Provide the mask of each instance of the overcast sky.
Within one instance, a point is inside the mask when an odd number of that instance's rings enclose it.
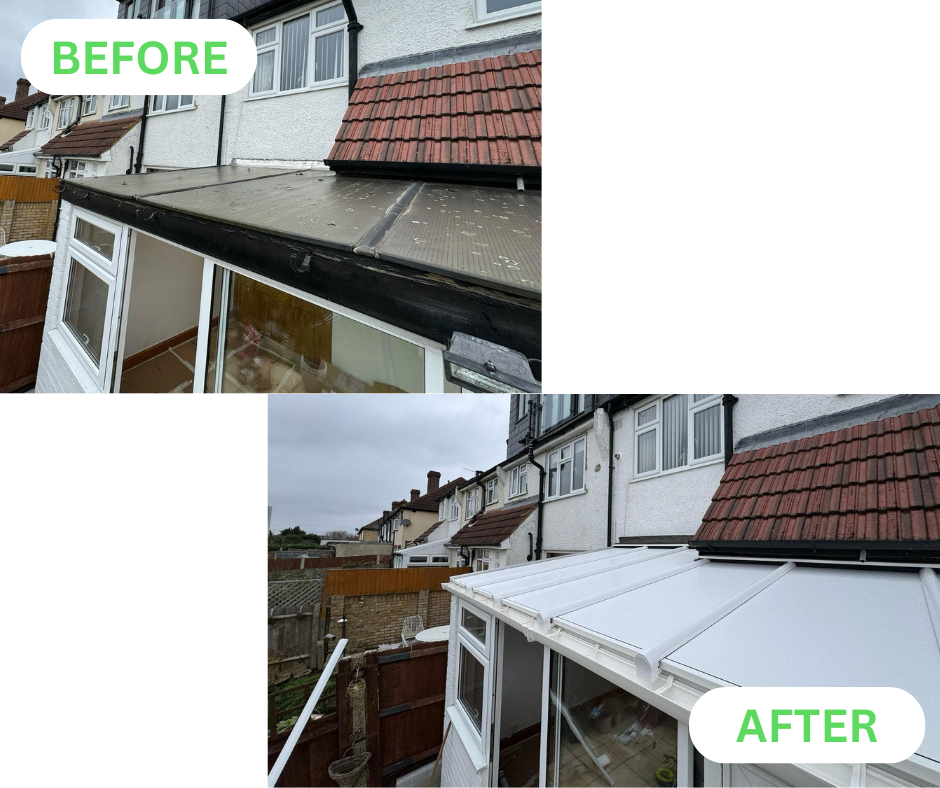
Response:
[[[0,0],[0,54],[0,95],[5,96],[8,102],[14,101],[17,80],[24,76],[20,60],[22,44],[31,29],[43,21],[54,19],[97,18],[113,19],[117,17],[118,0]]]
[[[272,532],[298,525],[308,532],[321,533],[337,529],[353,531],[382,515],[393,500],[408,499],[412,488],[427,492],[427,471],[439,470],[442,484],[461,476],[469,478],[475,470],[486,470],[505,458],[510,395],[337,395],[333,396],[269,397],[269,504],[273,506]]]

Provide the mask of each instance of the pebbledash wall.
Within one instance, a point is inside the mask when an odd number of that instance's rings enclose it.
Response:
[[[337,621],[345,616],[347,620],[345,631],[349,642],[347,653],[375,648],[383,644],[400,643],[402,626],[405,617],[420,615],[426,629],[450,624],[450,594],[442,590],[422,589],[416,592],[388,593],[362,596],[330,595],[323,600],[324,607],[329,607],[329,622],[326,632],[341,638],[344,626]]]

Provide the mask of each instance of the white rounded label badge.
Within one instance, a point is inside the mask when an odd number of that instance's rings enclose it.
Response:
[[[925,717],[917,700],[904,690],[886,687],[821,688],[817,687],[759,687],[755,688],[722,688],[709,691],[698,700],[692,710],[689,724],[690,736],[696,748],[709,760],[720,763],[898,763],[913,755],[922,742],[925,732]]]
[[[227,95],[244,87],[254,75],[258,53],[251,33],[230,20],[141,20],[57,19],[40,23],[28,34],[23,44],[21,58],[24,74],[37,89],[52,95],[130,95],[136,94]]]

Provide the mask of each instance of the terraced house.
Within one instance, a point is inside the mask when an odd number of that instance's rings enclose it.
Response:
[[[231,18],[251,30],[258,48],[258,67],[251,82],[232,96],[130,96],[122,108],[98,96],[97,116],[41,146],[42,158],[68,163],[65,175],[96,174],[65,185],[37,391],[143,392],[440,392],[537,389],[541,354],[541,3],[509,0],[446,0],[427,15],[421,2],[241,0],[206,1],[135,0],[117,3],[119,17]]]

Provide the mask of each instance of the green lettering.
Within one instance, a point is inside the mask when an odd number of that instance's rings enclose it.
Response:
[[[834,728],[843,728],[846,724],[839,722],[833,722],[833,715],[845,715],[847,710],[831,710],[827,709],[825,712],[825,742],[847,742],[846,736],[834,736],[832,732]]]
[[[133,62],[133,56],[120,54],[122,49],[134,46],[133,42],[121,41],[115,41],[113,44],[113,53],[114,69],[113,74],[118,75],[121,73],[120,68],[121,61],[128,62]]]
[[[865,729],[868,734],[870,742],[876,742],[877,740],[871,726],[875,723],[875,715],[873,711],[863,709],[853,710],[853,742],[859,742],[860,730]],[[867,715],[868,719],[864,724],[860,720],[860,716],[863,714]]]
[[[804,720],[804,742],[809,743],[811,739],[810,736],[810,731],[811,717],[820,715],[820,711],[813,709],[796,709],[793,714],[803,716]]]
[[[182,64],[185,60],[190,66],[192,74],[199,74],[198,68],[195,62],[195,57],[198,52],[198,46],[192,42],[180,41],[182,42],[175,42],[175,73],[179,76],[182,72]],[[185,46],[190,48],[189,54],[183,54],[181,49]]]
[[[766,738],[762,729],[757,713],[756,709],[749,709],[746,713],[736,742],[743,742],[746,735],[754,735],[758,736],[760,742],[766,743]],[[752,724],[752,726],[749,725],[749,720]]]
[[[779,742],[778,735],[779,730],[792,728],[790,724],[780,722],[779,717],[783,715],[789,716],[793,715],[791,710],[784,710],[774,709],[772,712],[772,742]]]
[[[85,45],[86,74],[108,74],[107,68],[95,68],[93,65],[94,61],[100,60],[102,61],[106,60],[106,55],[102,54],[94,54],[93,50],[96,48],[103,48],[107,46],[107,42],[97,42],[87,41]]]
[[[60,42],[54,42],[54,74],[73,74],[78,71],[80,64],[75,55],[77,51],[77,45],[71,42]],[[69,67],[62,67],[63,60],[71,61],[72,65]],[[67,48],[68,52],[61,51],[63,47]]]
[[[146,73],[152,75],[158,74],[163,72],[168,64],[169,56],[166,47],[160,42],[151,41],[142,45],[138,52],[138,64],[141,70]],[[147,66],[145,57],[147,50],[152,48],[157,49],[160,54],[160,64],[155,68],[151,68]]]
[[[205,56],[205,74],[227,74],[227,68],[216,68],[212,66],[213,61],[220,60],[224,60],[224,54],[217,55],[212,53],[213,47],[226,47],[228,43],[224,42],[206,42],[205,47],[206,51]]]

